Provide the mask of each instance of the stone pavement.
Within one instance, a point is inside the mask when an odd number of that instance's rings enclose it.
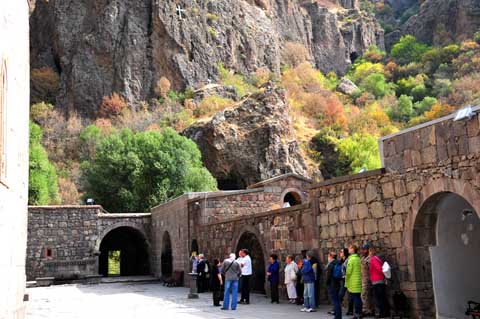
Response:
[[[158,283],[113,283],[111,284],[87,285],[65,285],[40,288],[31,288],[27,290],[31,300],[27,302],[27,319],[103,319],[107,318],[118,319],[147,319],[151,318],[174,319],[233,319],[237,318],[254,319],[274,318],[276,319],[309,318],[329,319],[333,318],[325,312],[330,308],[323,305],[317,313],[301,313],[299,306],[289,304],[285,301],[279,305],[272,305],[268,299],[261,295],[252,295],[252,305],[239,305],[236,311],[224,311],[212,306],[211,294],[200,294],[200,299],[194,300],[187,299],[188,289],[184,288],[167,288]]]

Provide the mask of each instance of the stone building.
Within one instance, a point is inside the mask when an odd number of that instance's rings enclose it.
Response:
[[[411,315],[417,318],[463,318],[467,300],[480,300],[480,255],[476,253],[480,250],[480,119],[477,113],[480,107],[475,107],[471,117],[454,121],[454,114],[380,139],[383,169],[337,178],[315,184],[305,178],[292,174],[283,175],[251,186],[244,190],[201,193],[189,193],[151,209],[151,213],[135,216],[107,215],[99,208],[73,208],[54,224],[48,221],[53,215],[67,208],[30,208],[28,266],[31,278],[40,275],[59,276],[55,269],[47,264],[67,265],[72,260],[91,260],[90,267],[75,268],[76,276],[102,272],[100,256],[112,248],[101,243],[113,232],[117,232],[120,239],[127,232],[141,229],[142,239],[136,247],[148,254],[148,267],[140,268],[160,278],[169,276],[175,271],[190,272],[189,258],[192,252],[202,252],[209,258],[223,258],[229,253],[244,248],[250,248],[254,267],[253,291],[265,292],[265,270],[269,254],[275,252],[283,259],[286,254],[300,255],[311,249],[324,264],[329,250],[338,250],[352,243],[359,245],[367,242],[378,247],[383,257],[392,265],[393,275],[389,286],[391,291],[400,290],[407,296]],[[76,221],[76,227],[69,224],[71,213]],[[67,241],[71,236],[77,236],[74,244]],[[52,247],[49,261],[45,260],[49,254],[47,247]],[[140,258],[145,262],[145,254],[140,254]],[[129,274],[139,274],[138,269]],[[41,248],[30,248],[33,244]]]
[[[1,252],[0,261],[0,318],[24,318],[25,261],[25,251],[27,236],[28,165],[28,125],[29,103],[29,57],[28,6],[27,1],[0,1],[0,155],[0,248]]]

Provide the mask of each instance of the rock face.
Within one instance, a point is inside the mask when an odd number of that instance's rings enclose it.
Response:
[[[306,165],[300,154],[300,150],[289,116],[289,108],[285,98],[284,91],[280,89],[268,88],[263,92],[253,95],[242,102],[236,107],[217,113],[209,122],[195,124],[182,133],[196,142],[201,151],[205,165],[218,181],[220,189],[240,189],[260,181],[285,173],[293,172],[304,176],[308,176]]]
[[[391,47],[402,35],[411,34],[415,36],[418,40],[429,44],[442,45],[467,39],[472,37],[475,32],[479,30],[480,26],[480,2],[477,0],[453,0],[449,1],[441,0],[427,0],[422,3],[419,13],[413,16],[398,30],[391,33],[386,36],[387,47]]]
[[[306,47],[316,65],[324,72],[333,71],[343,73],[353,58],[363,53],[366,48],[373,44],[383,47],[383,31],[372,17],[359,10],[358,0],[325,0],[319,1],[267,0],[232,1],[228,0],[203,0],[193,1],[155,0],[115,1],[99,0],[94,2],[85,0],[38,0],[30,19],[31,31],[31,57],[32,67],[50,66],[60,74],[60,91],[56,103],[63,108],[75,110],[85,116],[94,117],[103,96],[116,92],[122,94],[130,103],[153,97],[155,84],[161,76],[166,76],[177,90],[189,86],[195,88],[218,78],[217,65],[221,62],[227,67],[244,74],[252,72],[262,66],[278,73],[281,66],[283,44],[288,41],[301,43]]]

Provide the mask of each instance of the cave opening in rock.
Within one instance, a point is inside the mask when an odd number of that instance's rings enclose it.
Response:
[[[358,53],[356,52],[351,52],[350,55],[350,59],[352,64],[355,63],[355,62],[359,57]]]
[[[223,177],[221,177],[217,178],[218,189],[221,190],[238,190],[245,189],[247,186],[240,178],[233,173],[229,173],[229,174]]]
[[[115,275],[127,276],[142,275],[148,275],[150,270],[149,259],[148,246],[146,238],[140,231],[131,227],[124,226],[113,229],[102,239],[100,246],[99,269],[99,274],[104,276]]]

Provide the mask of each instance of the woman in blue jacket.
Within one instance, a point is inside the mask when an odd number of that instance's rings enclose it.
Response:
[[[279,303],[279,294],[278,290],[279,282],[279,269],[278,256],[275,254],[271,254],[270,257],[270,264],[268,268],[267,274],[271,289],[271,303]]]

